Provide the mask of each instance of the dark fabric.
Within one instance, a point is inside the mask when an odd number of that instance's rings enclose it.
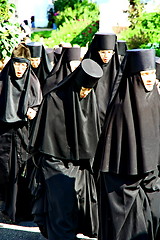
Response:
[[[142,84],[141,78],[138,74],[127,78],[123,78],[113,104],[108,111],[106,122],[100,140],[97,151],[98,159],[102,159],[101,166],[100,165],[101,171],[128,174],[133,175],[148,172],[156,169],[159,164],[159,137],[160,133],[159,129],[160,113],[159,97],[156,86],[154,86],[154,90],[150,92],[146,92]]]
[[[113,87],[114,89],[115,93],[117,88],[118,84],[116,85],[116,81],[118,83],[120,78],[121,78],[120,71],[120,65],[116,40],[116,38],[117,37],[111,35],[111,39],[109,38],[110,41],[114,37],[114,45],[113,43],[111,44],[115,46],[111,48],[114,50],[114,54],[111,59],[107,64],[103,63],[98,52],[100,49],[96,46],[96,36],[93,40],[86,54],[85,54],[84,58],[90,58],[97,62],[102,68],[103,70],[103,75],[99,80],[96,86],[94,87],[95,89],[99,111],[101,123],[101,126],[103,126],[105,118],[107,108],[113,93]],[[107,41],[107,37],[103,39],[103,40]],[[102,49],[100,50],[105,50],[106,49]]]
[[[19,177],[23,172],[25,168],[27,160],[30,156],[28,152],[28,141],[30,126],[31,121],[27,120],[26,114],[29,107],[37,109],[42,99],[42,93],[41,93],[39,81],[35,75],[31,70],[30,65],[28,60],[19,58],[11,58],[0,74],[0,105],[2,112],[1,111],[0,128],[0,168],[2,172],[0,179],[0,184],[5,184],[5,189],[3,198],[5,202],[5,212],[14,222],[16,219],[16,205],[18,189],[18,185]],[[16,61],[17,62],[25,62],[29,65],[24,74],[21,78],[16,78],[14,69],[12,64]]]
[[[44,171],[40,175],[38,169],[34,169],[30,187],[36,198],[34,206],[35,220],[41,227],[46,225],[49,239],[74,239],[79,231],[82,233],[92,236],[97,234],[98,223],[97,219],[98,215],[96,192],[92,170],[92,166],[99,135],[100,131],[100,124],[95,94],[93,90],[86,98],[82,99],[79,98],[80,88],[76,81],[77,75],[82,69],[78,68],[66,78],[52,91],[45,96],[39,110],[36,121],[31,134],[30,143],[30,151],[35,154],[36,163],[40,161],[38,167]],[[40,187],[45,184],[46,190]]]
[[[160,180],[156,172],[152,172],[149,174],[138,176],[126,176],[113,174],[109,173],[105,173],[101,172],[100,177],[100,187],[101,191],[100,200],[100,226],[101,226],[99,239],[104,240],[108,239],[117,240],[127,239],[128,240],[149,240],[158,239],[158,234],[157,233],[160,221],[160,210],[158,205],[160,194],[159,187]]]
[[[17,58],[12,58],[7,64],[0,74],[0,110],[1,108],[0,115],[0,120],[6,122],[10,122],[25,121],[27,120],[25,115],[27,111],[29,98],[28,99],[29,94],[30,78],[29,71],[30,73],[30,65],[29,60],[22,58],[23,59]],[[23,62],[27,63],[28,67],[28,68],[25,72],[22,78],[16,78],[13,64],[14,64],[15,61],[19,62]]]
[[[74,239],[77,233],[82,233],[88,236],[92,237],[96,237],[98,229],[97,214],[97,209],[96,192],[92,190],[95,189],[93,176],[90,172],[90,169],[87,169],[86,165],[86,161],[78,166],[76,166],[70,162],[64,164],[62,161],[47,157],[48,156],[43,156],[40,161],[41,161],[40,167],[37,171],[41,176],[41,188],[39,188],[39,197],[35,199],[33,213],[35,216],[35,222],[40,226],[44,225],[47,230],[49,239]]]
[[[33,71],[38,78],[39,79],[42,91],[43,91],[44,84],[45,80],[50,73],[53,67],[52,66],[45,50],[44,46],[42,46],[42,50],[41,61],[38,67],[36,68],[31,67]]]
[[[56,85],[60,82],[73,71],[71,69],[70,62],[71,60],[67,54],[68,52],[68,48],[62,48],[62,52],[58,60],[55,64],[51,72],[45,81],[44,87],[43,90],[43,95],[44,95],[53,90]],[[79,54],[79,49],[75,48],[75,52],[77,50]],[[79,59],[75,59],[78,60],[80,60],[80,56]]]
[[[160,133],[159,129],[160,115],[160,108],[159,95],[155,84],[152,91],[147,92],[142,82],[140,73],[131,74],[128,70],[127,59],[126,55],[124,63],[123,75],[116,93],[107,111],[104,127],[102,131],[98,145],[93,170],[101,170],[96,175],[98,182],[100,176],[100,185],[98,185],[98,190],[100,202],[99,210],[100,212],[100,240],[110,239],[117,240],[145,239],[152,240],[157,239],[160,220],[160,212],[158,202],[160,191],[160,180],[158,175],[159,157],[160,150],[159,145],[159,139]]]
[[[30,145],[32,150],[33,147],[33,151],[39,151],[46,154],[56,157],[56,158],[69,160],[92,159],[95,153],[99,135],[100,131],[100,126],[95,95],[93,90],[85,99],[80,99],[79,95],[80,89],[77,85],[75,80],[79,70],[77,70],[71,74],[68,78],[64,80],[64,84],[60,84],[55,90],[45,96],[41,105],[39,111],[34,128],[34,132],[31,134],[31,138]]]

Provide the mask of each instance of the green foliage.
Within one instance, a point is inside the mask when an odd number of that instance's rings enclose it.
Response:
[[[0,0],[0,23],[4,22],[2,21],[7,21],[12,15],[14,11],[15,7],[15,6],[14,4],[10,4],[9,5],[8,0]]]
[[[10,22],[6,22],[4,23],[0,23],[0,37],[1,41],[0,48],[0,59],[5,59],[7,56],[10,57],[13,49],[18,43],[19,41],[20,32],[18,30],[18,26],[16,24],[8,23]]]
[[[138,24],[139,18],[141,15],[144,9],[145,3],[144,3],[140,0],[134,0],[130,1],[128,12],[129,16],[128,14],[128,18],[130,22],[130,28],[133,29],[134,29],[137,24]]]
[[[81,2],[80,0],[53,0],[53,1],[55,12],[59,11],[62,12],[66,9],[65,8],[71,7],[73,9],[74,8],[74,4]]]
[[[94,21],[98,19],[99,15],[99,9],[97,4],[95,3],[89,3],[88,0],[79,1],[75,0],[69,1],[65,1],[57,0],[56,2],[55,0],[54,13],[52,14],[51,21],[55,23],[56,23],[57,27],[62,26],[64,22],[73,20],[92,19],[92,21]],[[49,23],[51,26],[50,22]]]
[[[97,21],[93,22],[88,20],[89,21],[83,20],[74,20],[68,21],[68,20],[61,26],[60,26],[58,30],[47,31],[43,31],[32,33],[31,37],[32,41],[39,41],[43,43],[45,45],[49,47],[54,47],[54,46],[59,44],[62,42],[68,42],[72,44],[73,45],[77,44],[81,46],[81,47],[85,47],[88,43],[90,43],[94,35],[98,30],[99,26],[99,22]]]
[[[160,30],[159,32],[160,26],[160,14],[159,12],[155,12],[149,13],[143,12],[137,19],[137,23],[134,27],[133,29],[129,28],[126,30],[121,32],[120,37],[122,39],[126,40],[127,44],[130,49],[135,48],[155,48],[157,57],[158,56],[160,56],[160,49],[159,51],[160,45]]]
[[[77,36],[73,38],[71,42],[72,45],[77,44],[82,47],[84,47],[91,43],[93,37],[96,32],[98,31],[99,27],[99,21],[96,21],[91,23],[77,35],[75,35]]]
[[[77,0],[67,1],[61,0],[53,1],[55,9],[59,14],[55,16],[53,14],[52,20],[58,27],[58,29],[50,31],[33,33],[31,36],[32,41],[41,41],[45,45],[49,47],[53,47],[61,42],[68,42],[72,44],[72,45],[77,44],[84,47],[91,41],[93,36],[98,29],[99,21],[98,23],[99,15],[99,9],[97,4],[93,3],[88,3],[88,0],[79,1]]]
[[[57,25],[58,26],[62,25],[64,22],[74,20],[83,20],[85,19],[94,21],[98,19],[99,15],[99,10],[97,5],[93,3],[88,3],[88,1],[84,1],[81,3],[77,3],[75,4],[71,7],[66,7],[62,13],[61,11],[59,15],[54,17],[54,21]]]
[[[20,32],[19,27],[19,25],[12,23],[10,19],[12,15],[14,12],[15,7],[14,4],[10,4],[7,0],[1,0],[0,4],[0,38],[1,42],[0,47],[0,59],[5,59],[7,56],[10,57],[12,53],[12,51],[15,46],[19,41]]]

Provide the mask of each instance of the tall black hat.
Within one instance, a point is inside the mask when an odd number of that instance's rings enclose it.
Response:
[[[114,50],[115,48],[115,44],[117,40],[117,38],[116,34],[112,33],[103,33],[97,32],[95,35],[94,40],[95,48],[98,50]]]
[[[156,61],[156,77],[159,81],[160,79],[160,61]]]
[[[78,85],[80,85],[82,87],[89,88],[93,88],[101,77],[103,76],[103,71],[99,64],[98,64],[94,61],[91,59],[84,59],[81,64],[81,70],[78,75],[76,81],[77,79]]]
[[[127,67],[128,72],[132,73],[136,73],[137,72],[151,70],[155,69],[155,50],[153,49],[133,49],[131,50],[127,50],[126,52],[128,68]]]
[[[53,62],[54,60],[54,49],[52,48],[46,48],[45,50],[47,55],[50,62]]]
[[[31,54],[31,58],[37,58],[42,56],[42,43],[38,42],[30,42],[26,44],[30,50]]]
[[[125,40],[119,40],[117,41],[118,47],[118,54],[122,56],[125,56],[127,48],[127,45]]]
[[[63,52],[63,48],[65,50],[64,57],[64,59],[68,62],[75,60],[80,60],[81,54],[81,48],[79,47],[63,47],[62,50]]]

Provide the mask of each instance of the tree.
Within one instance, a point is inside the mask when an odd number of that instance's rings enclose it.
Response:
[[[63,23],[74,20],[84,20],[86,19],[91,22],[91,21],[95,21],[99,19],[99,9],[97,4],[95,3],[89,3],[88,0],[84,0],[82,1],[78,0],[66,1],[68,0],[62,2],[65,2],[65,4],[61,2],[63,1],[61,0],[56,0],[54,4],[55,4],[55,10],[58,10],[59,14],[56,16],[53,19],[57,26],[58,27],[63,25]]]
[[[15,10],[15,5],[8,2],[8,0],[0,0],[0,37],[1,41],[0,48],[0,59],[5,59],[7,56],[10,57],[12,53],[12,51],[15,46],[19,41],[20,32],[19,27],[19,25],[12,22],[11,19],[12,16]]]
[[[65,8],[71,7],[73,9],[74,8],[74,4],[82,2],[83,1],[77,0],[53,0],[54,8],[55,12],[60,11],[61,12],[65,10]]]
[[[144,7],[146,3],[145,4],[143,0],[143,4],[140,0],[134,0],[130,1],[130,7],[128,13],[129,13],[130,27],[126,30],[122,31],[120,34],[120,38],[126,40],[127,44],[130,49],[135,48],[154,48],[156,51],[156,55],[160,57],[160,43],[159,38],[160,40],[160,34],[159,30],[160,26],[160,14],[159,10],[154,12],[149,12],[151,13],[145,12],[145,11]]]
[[[129,8],[128,12],[129,14],[128,18],[130,22],[130,26],[128,26],[132,29],[134,29],[136,25],[137,25],[139,21],[139,17],[141,16],[144,9],[144,7],[146,3],[145,3],[140,0],[130,0],[129,3]]]

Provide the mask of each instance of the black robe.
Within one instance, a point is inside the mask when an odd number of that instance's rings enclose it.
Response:
[[[130,75],[127,72],[127,65],[126,65],[122,79],[114,99],[108,109],[106,119],[99,142],[96,154],[96,160],[94,163],[94,169],[99,169],[98,178],[98,182],[100,183],[99,198],[100,225],[101,225],[99,238],[102,240],[110,239],[115,240],[128,239],[126,240],[137,239],[159,239],[157,234],[160,220],[159,202],[160,194],[160,181],[158,171],[158,167],[160,163],[159,155],[160,151],[159,138],[160,140],[160,131],[159,127],[160,117],[160,105],[158,92],[156,87],[150,92],[146,92],[139,73]]]
[[[43,45],[42,47],[42,50],[41,61],[38,67],[36,68],[35,68],[31,66],[32,69],[39,80],[41,87],[42,93],[43,91],[44,83],[46,78],[47,78],[51,71],[53,67],[49,59],[49,57],[48,57],[45,49]]]
[[[44,95],[53,90],[56,85],[60,82],[67,76],[72,72],[69,60],[68,60],[66,55],[67,49],[68,48],[62,48],[62,52],[58,60],[55,64],[51,72],[47,78],[46,77],[43,89],[43,95]]]
[[[30,61],[25,59],[17,58],[12,58],[6,65],[0,75],[0,140],[0,169],[1,174],[0,183],[1,186],[5,184],[5,188],[3,188],[2,199],[5,203],[5,212],[14,222],[16,218],[17,185],[18,180],[17,176],[22,173],[27,160],[29,159],[28,147],[29,127],[30,123],[27,119],[26,114],[29,107],[36,110],[40,104],[42,97],[39,81],[31,70],[30,65]],[[27,70],[25,72],[21,78],[16,78],[13,64],[15,61],[22,62],[26,62],[28,66]]]
[[[85,58],[89,58],[95,61],[102,67],[103,71],[103,75],[99,80],[96,86],[94,87],[95,89],[96,96],[99,109],[100,118],[101,122],[101,126],[103,126],[106,114],[106,111],[109,104],[118,86],[119,82],[121,78],[120,63],[118,55],[117,44],[115,43],[114,53],[112,57],[108,63],[103,63],[103,62],[100,56],[96,47],[95,46],[95,40],[94,38],[87,52],[84,57]]]
[[[40,157],[35,154],[37,161],[38,169],[35,168],[35,175],[32,179],[33,184],[35,181],[37,188],[31,187],[36,199],[34,206],[33,212],[35,216],[35,220],[42,230],[42,225],[46,227],[49,239],[75,239],[76,233],[82,233],[91,237],[96,237],[98,232],[98,223],[97,219],[98,215],[96,191],[93,177],[92,166],[96,148],[100,131],[100,125],[95,94],[93,90],[85,99],[80,99],[79,94],[80,89],[76,82],[77,75],[82,68],[79,67],[65,79],[52,91],[45,96],[39,110],[35,126],[31,135],[30,148],[32,153],[37,153]]]

